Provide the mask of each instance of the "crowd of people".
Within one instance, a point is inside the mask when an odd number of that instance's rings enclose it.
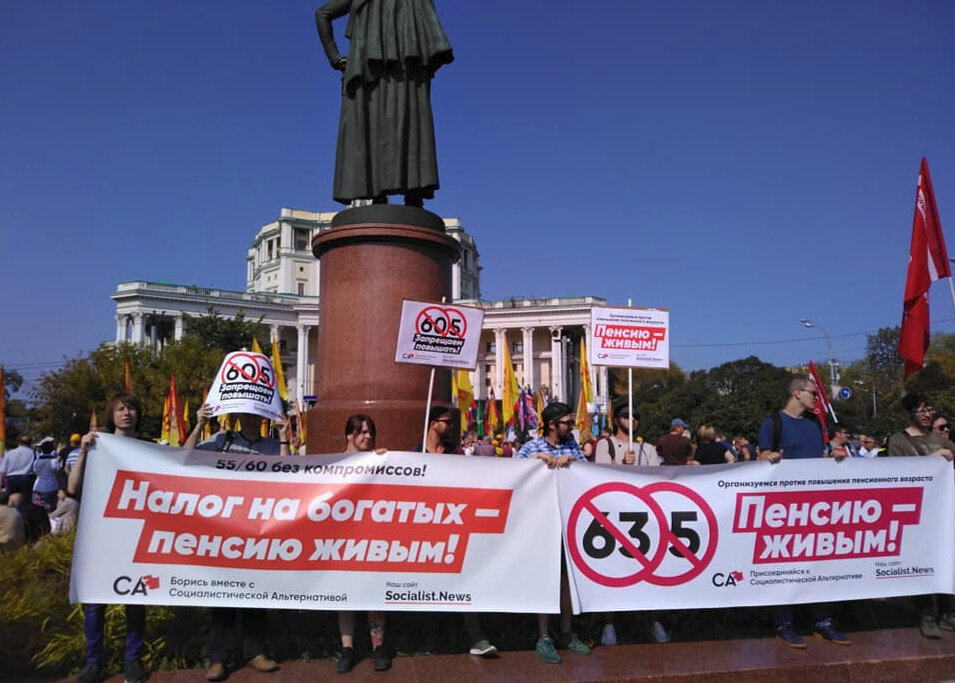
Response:
[[[927,396],[911,393],[902,398],[909,425],[887,438],[883,447],[874,435],[854,434],[837,423],[826,440],[814,412],[818,390],[810,379],[796,375],[789,384],[783,407],[762,421],[755,447],[744,434],[729,439],[711,424],[699,425],[693,438],[688,424],[678,416],[655,444],[639,437],[639,412],[619,403],[608,426],[599,436],[577,432],[572,408],[563,402],[551,402],[542,410],[539,434],[521,442],[461,433],[457,410],[437,405],[430,410],[424,449],[426,453],[537,459],[550,468],[577,466],[588,461],[603,465],[647,467],[724,465],[759,460],[775,463],[785,460],[827,457],[837,459],[937,455],[951,461],[955,455],[947,418],[936,414]],[[50,436],[34,443],[26,436],[0,460],[3,490],[0,494],[0,549],[13,550],[48,533],[64,533],[75,526],[86,464],[98,434],[94,430],[84,436],[75,434],[58,449]],[[266,651],[266,612],[261,609],[212,607],[207,680],[223,681],[235,667],[246,665],[265,674],[281,668]],[[257,415],[239,415],[239,430],[219,430],[203,441],[198,438],[212,418],[210,405],[203,405],[184,447],[202,450],[275,456],[291,455],[290,429],[285,421],[277,422],[277,438],[261,436]],[[550,614],[538,614],[537,656],[544,662],[560,663],[559,648],[584,656],[592,650],[574,631],[567,575],[561,562],[560,611],[554,630]],[[481,629],[481,615],[470,613],[433,615],[421,622],[422,651],[431,651],[439,628],[458,628],[452,622],[459,619],[468,635],[471,654],[492,659],[499,652]],[[79,683],[95,683],[105,677],[104,636],[105,605],[88,604],[83,606],[88,656]],[[142,683],[150,675],[142,662],[146,608],[141,605],[126,605],[126,683]],[[941,630],[955,631],[955,605],[951,595],[916,596],[922,636],[941,639]],[[106,432],[139,439],[143,406],[133,394],[119,393],[107,405]],[[373,417],[357,413],[346,420],[342,442],[343,452],[387,451],[378,444]],[[381,672],[391,668],[391,654],[385,646],[386,614],[372,611],[367,616],[373,668]],[[341,647],[334,667],[341,674],[355,667],[355,612],[342,611],[338,616]],[[806,605],[816,636],[836,645],[852,644],[832,621],[832,604]],[[793,607],[784,605],[771,609],[777,637],[786,646],[803,649],[807,645],[794,627]],[[658,612],[646,613],[649,637],[660,643],[671,640]],[[600,643],[608,647],[618,642],[612,614],[605,614]]]

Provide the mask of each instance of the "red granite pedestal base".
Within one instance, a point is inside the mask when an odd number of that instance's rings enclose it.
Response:
[[[430,371],[429,367],[395,363],[394,358],[401,306],[404,299],[439,302],[451,293],[451,265],[460,253],[459,243],[445,233],[442,218],[421,208],[392,205],[373,205],[345,210],[336,216],[330,228],[313,237],[313,253],[320,259],[320,301],[315,386],[317,402],[307,415],[307,453],[332,453],[344,450],[344,424],[349,414],[366,413],[376,422],[379,446],[404,451],[421,442]],[[449,374],[438,370],[433,401],[447,403],[450,397]]]

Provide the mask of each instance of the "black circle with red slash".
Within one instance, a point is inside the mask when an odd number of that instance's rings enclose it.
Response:
[[[450,335],[464,340],[467,329],[467,320],[457,309],[451,308],[445,308],[437,306],[430,306],[420,311],[416,319],[416,330],[418,333],[446,337]],[[431,321],[432,331],[425,333],[420,330],[420,323],[423,317]],[[460,320],[462,328],[460,333],[456,332],[451,325],[451,315],[454,314]],[[435,317],[442,317],[445,321],[445,327],[443,331],[439,330],[435,322]]]
[[[568,551],[574,563],[583,574],[596,583],[609,587],[626,587],[644,580],[654,585],[669,586],[685,583],[701,573],[710,562],[717,548],[718,530],[715,516],[710,507],[700,495],[687,487],[667,482],[660,482],[641,487],[621,482],[608,482],[592,488],[579,498],[571,510],[568,520]],[[597,496],[613,491],[631,494],[646,506],[653,514],[660,530],[660,541],[655,553],[649,558],[639,551],[631,539],[613,524],[592,502]],[[580,550],[575,531],[580,514],[585,511],[592,515],[603,528],[642,566],[633,574],[621,577],[606,576],[589,565]],[[652,496],[659,492],[670,492],[689,498],[703,514],[708,524],[709,534],[706,552],[699,558],[692,554],[684,542],[672,533],[663,510]],[[665,558],[666,552],[671,545],[692,565],[689,570],[675,576],[660,576],[655,573]]]
[[[246,353],[234,353],[223,366],[220,378],[223,383],[227,384],[244,381],[251,383],[263,384],[269,388],[274,388],[274,380],[270,380],[267,373],[262,374],[262,363],[260,357]],[[239,374],[242,379],[228,380],[226,377],[226,372],[230,367],[235,369]],[[255,369],[255,374],[251,376],[245,371],[245,366],[249,364],[253,365]],[[240,363],[239,359],[247,359],[249,363]]]

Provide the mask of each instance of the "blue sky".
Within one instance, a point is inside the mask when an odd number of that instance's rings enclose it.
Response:
[[[847,362],[862,356],[866,333],[899,323],[919,159],[928,156],[946,234],[955,228],[955,2],[762,2],[595,0],[585,6],[563,0],[435,2],[457,58],[437,74],[433,89],[442,187],[429,209],[460,218],[479,243],[484,298],[594,294],[614,302],[670,308],[673,360],[685,368],[702,368],[754,354],[779,365],[826,357],[825,337],[798,324],[806,316],[829,329],[836,358]],[[312,23],[315,2],[93,0],[87,3],[5,3],[0,27],[0,208],[6,323],[0,330],[0,361],[30,377],[115,335],[113,291],[120,280],[147,279],[243,290],[246,250],[257,229],[286,206],[315,210],[338,209],[330,197],[338,108],[338,76],[327,64]],[[954,332],[955,320],[947,287],[939,282],[932,294],[933,330]]]

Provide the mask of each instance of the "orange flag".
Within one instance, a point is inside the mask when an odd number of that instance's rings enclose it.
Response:
[[[91,409],[91,413],[89,425],[89,431],[94,432],[98,431],[98,427],[97,416],[96,412],[95,407]]]
[[[131,378],[130,367],[128,359],[124,361],[124,369],[125,393],[131,393]]]

